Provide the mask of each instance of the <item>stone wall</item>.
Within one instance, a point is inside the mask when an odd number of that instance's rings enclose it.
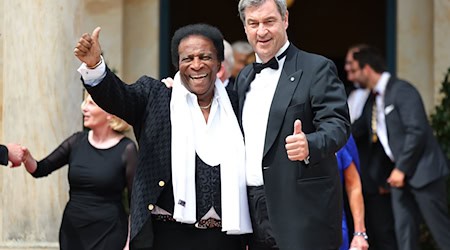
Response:
[[[438,92],[445,74],[450,64],[450,22],[450,0],[435,0],[431,1],[413,0],[397,0],[397,75],[400,77],[409,81],[417,87],[422,96],[427,112],[430,114],[439,100]]]
[[[82,116],[80,110],[83,92],[77,69],[79,62],[73,54],[73,48],[82,33],[91,32],[97,25],[102,27],[100,39],[107,63],[122,75],[133,81],[144,74],[157,76],[158,66],[159,0],[26,0],[22,1],[10,0],[0,0],[0,106],[1,110],[0,135],[1,143],[18,142],[28,147],[36,159],[41,159],[47,155],[71,134],[82,129]],[[22,167],[14,169],[0,168],[0,249],[58,249],[58,233],[63,210],[68,199],[67,166],[45,178],[35,179]]]
[[[85,32],[91,32],[96,26],[101,26],[100,40],[106,61],[126,82],[133,82],[144,74],[159,78],[159,0],[0,0],[0,143],[19,142],[29,147],[36,159],[42,159],[69,136],[83,127],[80,106],[82,98],[82,89],[76,69],[80,64],[73,54],[73,48],[80,35]],[[0,249],[58,249],[58,232],[63,210],[68,198],[67,168],[62,169],[45,178],[35,180],[21,167],[16,169],[0,168]],[[412,82],[419,89],[429,113],[439,98],[437,93],[445,71],[450,65],[450,0],[397,0],[397,75]]]

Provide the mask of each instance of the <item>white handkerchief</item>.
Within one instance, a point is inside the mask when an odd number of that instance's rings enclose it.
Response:
[[[385,108],[385,115],[387,115],[394,110],[394,105],[392,104],[386,107]]]

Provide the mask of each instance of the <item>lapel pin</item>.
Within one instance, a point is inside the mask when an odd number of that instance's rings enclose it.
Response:
[[[293,77],[291,77],[290,80],[292,82],[296,79]]]

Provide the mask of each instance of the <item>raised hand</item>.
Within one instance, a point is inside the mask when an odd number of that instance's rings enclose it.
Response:
[[[92,35],[86,33],[82,35],[77,44],[74,50],[75,56],[82,62],[86,63],[87,67],[93,68],[100,62],[101,58],[101,49],[99,41],[99,35],[101,28],[97,27],[92,33]]]
[[[292,161],[302,161],[306,159],[309,155],[309,151],[308,142],[305,135],[302,130],[302,124],[300,120],[296,120],[294,123],[294,128],[293,135],[287,136],[286,139],[286,143],[285,147],[287,151],[288,158]]]

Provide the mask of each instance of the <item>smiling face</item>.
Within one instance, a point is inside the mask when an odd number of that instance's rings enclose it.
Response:
[[[83,102],[81,106],[82,112],[84,119],[84,126],[88,128],[93,129],[97,127],[106,126],[108,126],[108,120],[110,116],[107,112],[100,108],[93,100],[90,95],[88,95]]]
[[[212,41],[202,36],[196,35],[192,35],[182,39],[178,47],[179,57],[179,68],[181,80],[186,88],[191,92],[197,95],[199,101],[205,100],[210,101],[214,93],[214,85],[217,73],[220,69],[221,64],[217,57],[217,52]]]
[[[245,19],[244,28],[249,42],[262,61],[266,62],[276,55],[276,54],[287,41],[287,35],[286,30],[288,26],[288,12],[282,17],[274,1],[273,0],[269,0],[258,6],[251,6],[246,8],[244,12],[245,14]]]

